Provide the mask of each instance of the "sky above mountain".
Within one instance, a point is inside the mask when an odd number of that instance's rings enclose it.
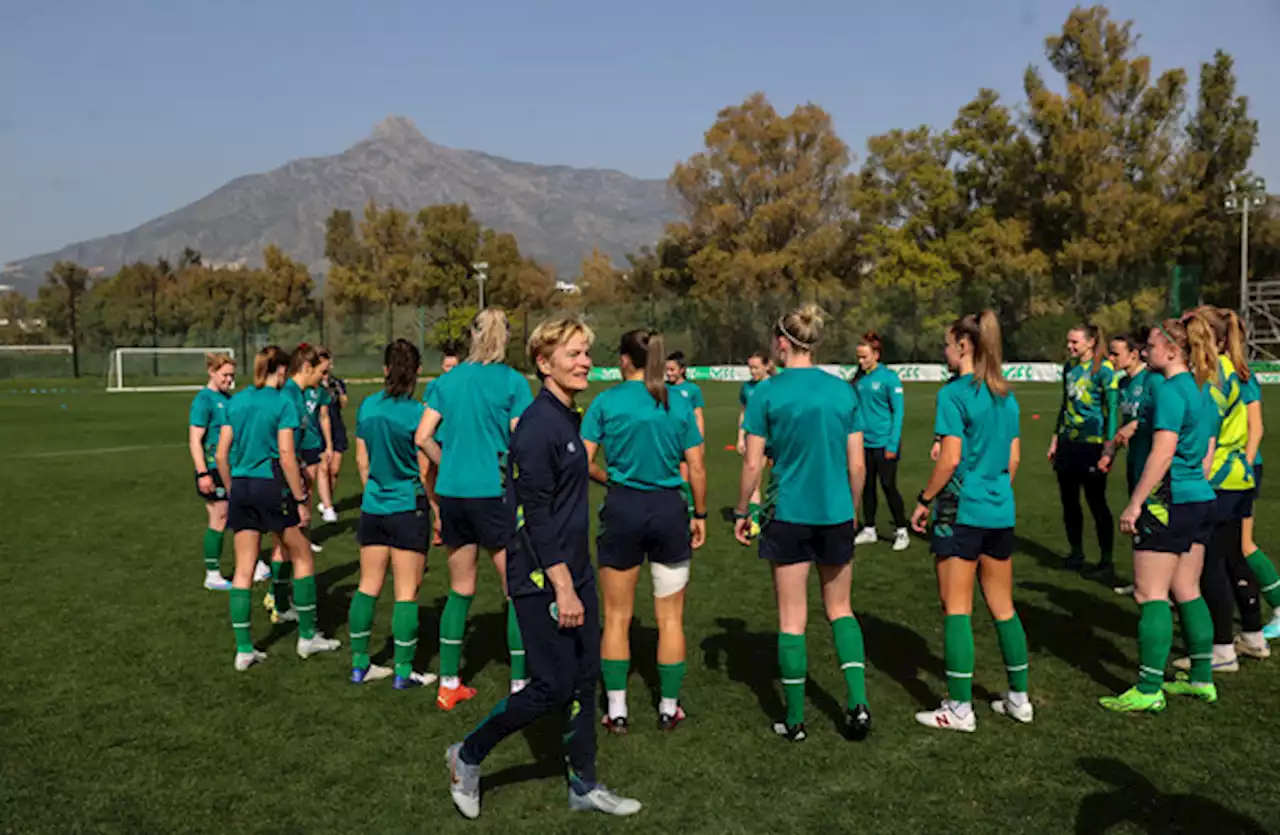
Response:
[[[666,177],[675,162],[696,152],[717,111],[760,89],[782,110],[810,100],[832,112],[838,131],[860,157],[867,137],[899,126],[946,125],[982,85],[1020,102],[1024,67],[1043,62],[1042,38],[1058,30],[1074,3],[1061,0],[865,0],[802,0],[783,5],[761,0],[654,0],[644,3],[495,0],[477,4],[339,0],[227,0],[217,3],[164,0],[52,0],[0,3],[0,262],[131,227],[198,199],[236,176],[269,170],[291,159],[338,153],[390,112],[409,116],[433,142],[537,163],[612,168],[640,177]],[[1235,56],[1241,92],[1249,96],[1263,136],[1252,167],[1280,189],[1280,99],[1270,87],[1280,75],[1280,4],[1272,0],[1126,0],[1109,4],[1116,17],[1132,18],[1157,71],[1177,65],[1194,72],[1220,46]]]

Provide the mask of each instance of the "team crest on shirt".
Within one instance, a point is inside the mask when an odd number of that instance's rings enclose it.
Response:
[[[687,399],[688,399],[689,395],[687,391],[681,391],[681,396]]]
[[[875,391],[879,391],[881,388],[881,383],[873,381],[871,384],[871,388]]]

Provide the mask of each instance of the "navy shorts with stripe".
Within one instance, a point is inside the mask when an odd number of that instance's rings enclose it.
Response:
[[[981,555],[995,559],[1006,560],[1012,556],[1016,542],[1013,528],[991,529],[959,524],[935,525],[930,547],[931,553],[942,559],[954,557],[970,561],[977,561]],[[946,535],[939,535],[939,530],[945,531]]]
[[[1134,539],[1134,549],[1138,550],[1181,555],[1187,553],[1194,544],[1207,545],[1215,528],[1215,501],[1169,505],[1167,524],[1160,522],[1145,505],[1137,521],[1137,533]]]
[[[759,548],[759,557],[775,564],[785,565],[809,562],[821,565],[840,566],[850,563],[854,555],[855,524],[853,520],[833,525],[811,525],[791,523],[772,519],[762,527]]]
[[[299,456],[305,466],[314,466],[321,463],[324,448],[318,447],[313,449],[303,449],[299,451]]]
[[[515,532],[514,514],[502,498],[459,498],[440,496],[439,501],[442,542],[449,548],[458,548],[470,545],[477,545],[489,551],[503,550],[507,547]]]
[[[357,543],[363,547],[381,546],[425,554],[428,550],[431,533],[430,511],[425,497],[420,497],[415,510],[389,514],[361,513],[357,533]]]
[[[1253,504],[1256,491],[1256,486],[1253,490],[1230,491],[1220,490],[1216,492],[1216,506],[1215,510],[1216,520],[1221,523],[1253,517]]]
[[[655,491],[646,491],[620,486],[610,486],[600,513],[600,525],[597,540],[597,553],[599,566],[626,571],[642,564],[647,557],[651,562],[666,564],[682,563],[691,559],[692,554],[687,503],[681,490],[677,488]]]
[[[300,525],[297,505],[287,485],[281,478],[233,478],[228,507],[228,527],[234,531],[250,530],[262,533],[278,533]]]

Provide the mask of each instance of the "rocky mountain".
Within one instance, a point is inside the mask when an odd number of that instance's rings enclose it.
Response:
[[[112,271],[127,262],[177,256],[187,245],[201,252],[207,262],[256,261],[265,245],[273,243],[318,270],[323,266],[324,220],[335,207],[360,212],[368,200],[411,210],[438,203],[467,202],[485,225],[517,236],[522,252],[555,266],[564,279],[577,275],[581,260],[595,246],[621,263],[624,255],[658,239],[665,223],[677,215],[664,181],[636,179],[616,171],[539,165],[508,160],[476,151],[448,148],[430,142],[408,118],[392,116],[377,125],[370,136],[338,155],[292,161],[272,171],[237,178],[198,201],[123,233],[82,242],[6,265],[0,281],[32,294],[56,260],[67,259]]]

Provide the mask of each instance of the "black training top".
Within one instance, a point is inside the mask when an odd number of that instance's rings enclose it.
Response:
[[[507,470],[507,504],[515,508],[517,533],[507,554],[508,591],[511,597],[554,592],[545,569],[560,563],[566,564],[577,588],[595,579],[589,548],[588,462],[580,432],[580,415],[544,388],[522,415],[510,443]]]

